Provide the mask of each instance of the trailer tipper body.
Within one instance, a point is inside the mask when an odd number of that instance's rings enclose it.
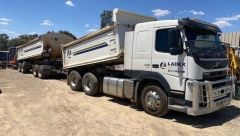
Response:
[[[26,44],[17,47],[17,54],[18,68],[19,72],[27,73],[28,72],[32,71],[34,76],[37,77],[41,78],[45,78],[49,77],[54,74],[61,73],[62,71],[62,56],[61,45],[73,41],[73,38],[64,34],[58,33],[48,33],[43,35],[42,35],[38,38]]]
[[[227,75],[228,61],[222,44],[219,39],[218,35],[221,31],[217,26],[197,20],[187,18],[183,19],[158,21],[154,18],[135,14],[116,9],[113,12],[113,25],[104,28],[94,33],[85,36],[75,41],[69,43],[62,46],[63,60],[63,67],[67,69],[68,83],[73,90],[82,90],[88,95],[95,95],[101,93],[122,98],[130,99],[133,102],[141,105],[146,112],[152,115],[159,116],[165,115],[169,109],[187,113],[194,116],[213,112],[222,108],[230,104],[232,96],[233,84],[233,80]]]

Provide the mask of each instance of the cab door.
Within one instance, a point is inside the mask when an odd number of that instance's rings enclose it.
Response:
[[[144,28],[138,27],[135,31],[134,41],[133,52],[132,66],[132,70],[138,73],[140,71],[151,71],[152,69],[151,65],[152,65],[151,59],[152,55],[152,31],[151,27],[149,27],[145,26]]]
[[[176,26],[170,26],[172,27],[167,26],[169,27],[158,27],[154,28],[153,33],[153,39],[152,60],[152,71],[155,72],[160,73],[167,81],[168,82],[171,89],[172,90],[184,91],[186,78],[187,74],[187,56],[185,52],[181,53],[177,55],[171,55],[170,50],[170,45],[171,35],[168,33],[172,30],[177,29]],[[183,50],[183,41],[182,39],[183,35],[181,31],[181,30],[177,31],[176,30],[176,35],[178,38],[178,43],[175,44],[178,44]]]

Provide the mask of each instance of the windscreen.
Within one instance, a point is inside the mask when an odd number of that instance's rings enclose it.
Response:
[[[218,33],[213,33],[212,31],[197,29],[190,29],[186,28],[185,30],[186,38],[187,36],[186,46],[189,47],[190,51],[192,55],[195,55],[195,57],[204,58],[226,58],[226,52],[225,54],[224,44],[222,43],[221,42],[217,34]]]
[[[200,66],[206,69],[212,69],[223,68],[227,66],[228,64],[228,60],[226,54],[225,48],[225,44],[221,43],[217,33],[215,33],[206,29],[201,29],[185,28],[185,32],[187,40],[185,43],[188,48],[188,55],[193,57],[196,63]]]

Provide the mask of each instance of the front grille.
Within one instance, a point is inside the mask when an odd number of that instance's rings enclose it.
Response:
[[[200,93],[199,98],[200,96],[199,101],[199,108],[203,108],[211,106],[210,105],[210,97],[208,92],[207,89],[206,85],[200,85],[199,88],[200,86],[199,90],[200,88]]]
[[[214,102],[217,102],[230,97],[231,94],[229,93],[225,96],[221,97],[214,100]]]
[[[218,79],[217,80],[223,79],[227,76],[227,72],[225,69],[224,71],[220,71],[205,73],[203,75],[203,80],[210,80],[210,81],[214,80]]]
[[[217,83],[212,85],[212,89],[217,89],[223,87],[227,85],[230,85],[232,83],[229,81],[226,82],[226,81],[223,82]]]

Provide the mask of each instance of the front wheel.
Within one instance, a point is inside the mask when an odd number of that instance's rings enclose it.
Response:
[[[142,106],[146,113],[150,114],[154,116],[158,116],[160,117],[166,115],[168,111],[168,105],[167,98],[166,94],[160,86],[156,84],[147,84],[143,89],[141,95],[141,102]]]

